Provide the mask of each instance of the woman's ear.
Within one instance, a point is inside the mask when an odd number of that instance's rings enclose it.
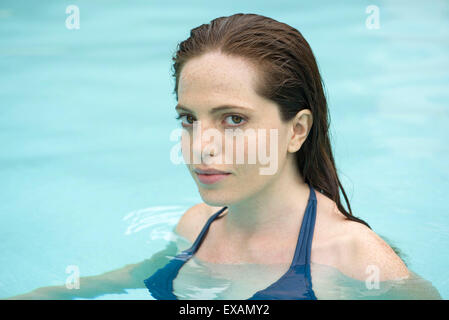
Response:
[[[313,123],[313,115],[309,109],[304,109],[297,113],[297,115],[291,120],[290,133],[291,131],[290,140],[288,146],[288,152],[294,153],[299,150],[306,139],[311,128]]]

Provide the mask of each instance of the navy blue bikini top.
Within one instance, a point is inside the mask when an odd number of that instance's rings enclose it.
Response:
[[[287,272],[275,282],[266,288],[257,292],[247,300],[292,300],[317,299],[312,289],[312,285],[310,267],[310,261],[311,247],[316,216],[316,198],[315,191],[309,183],[310,192],[307,207],[302,222],[293,260]],[[223,207],[208,219],[202,230],[191,247],[183,251],[174,257],[163,267],[159,269],[151,276],[143,281],[153,297],[158,300],[178,300],[176,295],[173,292],[173,281],[176,277],[180,269],[195,253],[198,249],[208,230],[210,225],[227,207]]]

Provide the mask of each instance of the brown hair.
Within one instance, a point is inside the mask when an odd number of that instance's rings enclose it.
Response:
[[[326,99],[323,89],[323,84],[312,49],[299,31],[288,25],[267,17],[255,14],[245,14],[240,13],[225,17],[220,17],[213,20],[208,24],[203,24],[191,30],[189,38],[179,43],[177,50],[173,58],[173,76],[175,80],[174,93],[178,101],[178,86],[180,74],[185,63],[190,59],[212,51],[218,51],[224,54],[236,56],[243,58],[257,67],[260,73],[255,91],[261,96],[275,102],[279,105],[281,116],[284,121],[291,120],[300,110],[309,109],[313,114],[313,124],[306,140],[296,154],[296,160],[297,166],[305,182],[310,184],[335,202],[338,208],[348,219],[362,223],[370,228],[368,224],[363,220],[353,216],[348,199],[338,176],[329,137],[329,127],[330,123]],[[343,207],[340,198],[339,189],[340,187],[348,207],[348,211]]]

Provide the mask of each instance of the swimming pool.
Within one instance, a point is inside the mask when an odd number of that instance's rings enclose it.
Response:
[[[448,59],[449,5],[446,1],[376,1],[380,14],[380,29],[368,29],[366,25],[368,1],[350,1],[344,7],[330,1],[304,5],[296,1],[277,1],[271,5],[253,1],[240,4],[235,1],[204,6],[202,1],[155,3],[143,1],[105,3],[105,1],[76,1],[80,11],[80,30],[68,30],[65,23],[69,1],[49,1],[41,5],[20,1],[3,1],[0,5],[0,102],[0,164],[0,226],[1,230],[0,299],[23,293],[39,287],[66,283],[68,266],[77,266],[81,276],[96,275],[147,259],[166,245],[170,238],[170,231],[187,208],[201,201],[194,182],[185,168],[170,163],[170,151],[174,144],[169,138],[175,123],[173,83],[170,77],[171,57],[177,43],[187,37],[191,29],[216,17],[241,12],[252,12],[268,16],[296,27],[309,42],[317,58],[327,90],[336,162],[354,213],[368,222],[375,231],[387,237],[404,252],[409,267],[434,285],[445,299],[449,298],[449,275],[447,249],[449,245],[449,218],[445,195],[449,182],[447,135],[449,91]],[[148,298],[146,290],[135,290],[124,293],[98,297],[107,299]]]

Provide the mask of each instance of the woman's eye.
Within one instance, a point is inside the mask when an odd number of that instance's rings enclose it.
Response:
[[[183,120],[181,122],[182,126],[191,126],[195,120],[193,116],[192,115],[180,114],[176,119],[185,119],[185,121]]]
[[[229,122],[225,120],[227,123],[228,124],[232,126],[240,125],[245,122],[245,119],[243,117],[236,115],[229,115],[231,116],[227,116],[226,119],[230,119],[231,122]]]

